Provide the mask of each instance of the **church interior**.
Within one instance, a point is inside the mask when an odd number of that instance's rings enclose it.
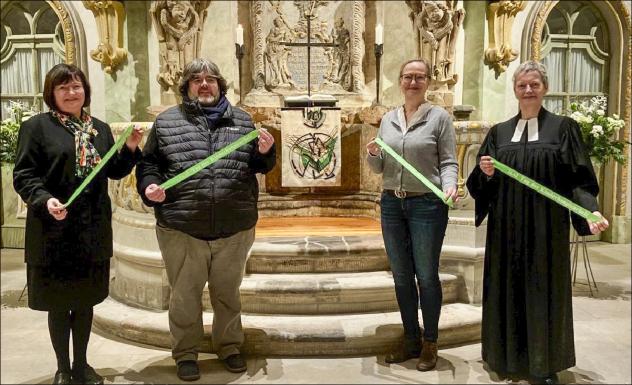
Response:
[[[498,1],[274,0],[31,1],[2,0],[0,50],[2,120],[10,119],[12,103],[19,102],[34,111],[47,111],[42,95],[44,75],[54,64],[73,63],[86,72],[92,91],[89,113],[109,124],[115,137],[133,123],[145,128],[145,139],[158,114],[181,101],[177,87],[185,65],[197,57],[215,62],[228,82],[227,99],[250,114],[257,128],[264,128],[274,136],[277,147],[275,169],[259,176],[259,221],[240,290],[248,371],[240,375],[223,372],[210,347],[213,312],[207,290],[204,294],[204,342],[201,346],[202,383],[504,383],[485,369],[480,355],[481,311],[486,224],[475,227],[474,202],[465,185],[484,137],[492,126],[517,114],[512,75],[521,62],[533,59],[546,65],[551,81],[543,106],[551,112],[570,116],[572,103],[590,102],[593,97],[606,97],[608,114],[626,122],[614,135],[630,142],[632,100],[631,10],[629,1]],[[368,169],[365,145],[375,137],[384,113],[402,105],[399,75],[401,63],[418,56],[429,61],[433,74],[427,100],[451,113],[456,136],[459,199],[451,209],[439,264],[443,296],[439,329],[439,362],[435,372],[419,373],[412,364],[385,365],[384,356],[402,342],[403,331],[380,225],[381,177]],[[89,349],[95,368],[111,383],[179,383],[171,367],[168,309],[170,289],[156,236],[153,209],[145,205],[137,193],[134,173],[118,181],[109,181],[114,242],[109,297],[94,309],[93,332]],[[611,227],[599,236],[573,237],[570,251],[574,266],[573,297],[578,364],[560,375],[566,383],[630,383],[630,320],[632,188],[629,146],[623,162],[593,163],[600,187],[598,202]],[[2,163],[2,294],[1,383],[49,383],[56,368],[46,329],[46,316],[26,308],[23,254],[26,205],[12,189],[12,164]],[[296,147],[326,149],[328,163],[309,166]],[[307,121],[324,128],[316,135],[295,129]],[[302,103],[315,108],[309,117]]]

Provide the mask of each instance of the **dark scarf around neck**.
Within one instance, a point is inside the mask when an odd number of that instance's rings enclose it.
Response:
[[[219,99],[216,105],[212,106],[200,106],[207,120],[208,124],[211,129],[215,127],[219,121],[224,115],[227,109],[230,104],[227,98],[222,94]]]

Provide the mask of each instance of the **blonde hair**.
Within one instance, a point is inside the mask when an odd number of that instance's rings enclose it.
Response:
[[[400,68],[399,74],[399,78],[401,78],[403,74],[403,71],[406,66],[411,63],[418,62],[423,63],[426,68],[426,76],[428,80],[432,80],[432,72],[431,67],[427,61],[425,59],[421,58],[415,58],[407,61],[402,64]]]

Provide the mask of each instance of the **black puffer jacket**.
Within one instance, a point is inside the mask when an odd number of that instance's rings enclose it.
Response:
[[[158,115],[143,150],[143,159],[136,168],[137,189],[145,204],[154,207],[158,225],[181,231],[197,238],[209,240],[226,237],[254,226],[257,221],[258,184],[255,173],[268,173],[275,165],[275,147],[263,156],[257,150],[258,139],[252,141],[177,185],[167,190],[165,202],[159,203],[149,201],[144,194],[145,189],[152,183],[160,184],[202,160],[255,129],[254,125],[248,114],[240,109],[229,105],[223,116],[214,128],[210,129],[200,106],[195,102],[188,101],[171,108]]]

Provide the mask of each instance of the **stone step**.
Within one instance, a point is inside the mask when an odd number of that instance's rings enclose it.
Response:
[[[242,322],[246,338],[242,350],[245,354],[268,356],[326,356],[383,354],[396,349],[400,346],[403,334],[399,311],[361,314],[296,316],[298,315],[262,315],[242,314]],[[135,342],[170,349],[170,340],[167,311],[144,310],[125,305],[108,297],[104,302],[96,306],[94,312],[94,326],[102,332]],[[480,340],[481,308],[476,306],[462,303],[451,303],[443,306],[439,326],[439,346],[443,347],[476,342]],[[204,340],[200,347],[202,352],[211,352],[210,345],[213,313],[203,312]]]
[[[244,312],[268,314],[325,314],[358,313],[381,311],[393,311],[398,309],[391,272],[379,271],[378,272],[356,273],[290,274],[250,274],[245,276],[241,286],[242,308]],[[449,274],[440,274],[442,285],[444,304],[458,301],[463,284],[457,276]],[[208,290],[204,290],[203,302],[206,309],[211,310]]]
[[[246,269],[247,273],[310,273],[384,271],[389,269],[389,264],[381,235],[365,235],[363,236],[322,236],[257,238],[251,249]],[[477,248],[464,246],[443,244],[441,254],[442,260],[465,259],[475,259],[481,257],[484,253],[484,247]]]
[[[374,235],[282,237],[275,237],[257,238],[252,246],[246,269],[248,273],[262,273],[355,272],[389,270],[389,265],[384,248],[382,235]]]

